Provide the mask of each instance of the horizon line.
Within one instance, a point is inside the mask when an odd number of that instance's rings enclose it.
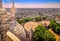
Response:
[[[18,8],[60,8],[60,4],[56,4],[52,3],[53,4],[15,4],[15,7]],[[6,8],[11,8],[12,6],[12,4],[3,4],[3,7]]]

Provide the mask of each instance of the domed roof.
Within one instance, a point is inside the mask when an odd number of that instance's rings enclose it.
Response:
[[[9,23],[13,23],[9,26],[9,29],[12,33],[13,31],[13,35],[14,34],[23,41],[27,40],[26,39],[26,34],[24,29],[14,18],[16,17],[12,14],[10,13],[6,13],[8,14],[5,14],[3,18],[4,18],[3,21],[3,22],[11,24]],[[7,25],[7,24],[6,23],[6,25]]]
[[[47,27],[50,23],[49,21],[42,21],[40,22],[28,22],[24,24],[24,28],[28,31],[30,31],[31,27],[34,32],[35,30],[35,29],[38,25],[42,24],[45,25],[45,23]]]
[[[3,8],[0,9],[0,21],[1,21],[3,27],[6,27],[10,25],[10,21],[8,21],[10,19],[11,20],[12,15],[11,16],[6,12],[6,10]],[[9,15],[9,16],[8,16]],[[10,17],[9,17],[10,16]]]
[[[27,22],[26,24],[25,22],[24,28],[28,31],[30,31],[31,28],[34,32],[35,28],[40,24],[37,22]]]
[[[12,23],[10,22],[14,21],[14,16],[10,13],[9,15],[8,13],[4,15],[2,19],[3,19],[3,24],[4,22],[7,23]]]
[[[5,15],[4,16],[5,19],[14,18],[16,16],[12,15],[14,14],[8,13]]]
[[[17,22],[14,30],[15,35],[21,39],[23,41],[27,40],[26,39],[26,33],[23,27],[24,26],[22,26],[18,23]]]
[[[7,13],[6,9],[2,8],[0,8],[0,14],[6,14]]]

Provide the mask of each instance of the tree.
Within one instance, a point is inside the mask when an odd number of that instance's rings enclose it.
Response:
[[[50,23],[50,28],[52,28],[54,32],[58,34],[59,36],[60,34],[60,23],[58,23],[54,20],[51,20]]]
[[[33,18],[25,18],[17,20],[18,22],[18,23],[22,24],[23,22],[23,24],[29,21],[33,21]]]
[[[16,21],[19,21],[17,22],[21,24],[26,22],[24,21],[26,20],[21,19]]]
[[[47,19],[47,16],[46,16],[41,19],[45,20]]]
[[[24,22],[33,21],[33,18],[26,18],[22,19],[26,21]]]
[[[35,17],[35,19],[34,17],[35,21],[41,21],[42,20],[41,17]]]
[[[33,40],[36,41],[56,41],[53,34],[48,31],[43,25],[40,25],[36,27],[35,30],[34,34],[33,35]]]

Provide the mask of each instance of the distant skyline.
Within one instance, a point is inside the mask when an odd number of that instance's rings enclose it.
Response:
[[[14,0],[15,4],[15,7],[18,8],[60,8],[60,0]],[[12,0],[3,0],[3,7],[8,8],[12,7],[11,6]]]

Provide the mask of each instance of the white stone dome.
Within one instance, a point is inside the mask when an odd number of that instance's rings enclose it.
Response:
[[[0,14],[2,14],[2,15],[7,13],[6,9],[2,8],[0,8]]]
[[[16,28],[15,26],[14,32],[17,36],[19,38],[23,41],[26,41],[26,33],[23,27],[23,26],[18,23],[16,23]]]

